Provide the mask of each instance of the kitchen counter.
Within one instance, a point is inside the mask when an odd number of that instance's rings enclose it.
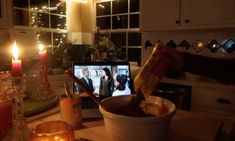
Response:
[[[173,116],[169,137],[169,141],[215,141],[218,135],[223,124],[221,120],[210,116],[210,115],[196,113],[184,111],[182,110],[177,110],[175,115]],[[103,141],[105,140],[112,141],[112,140],[107,133],[106,129],[105,129],[103,120],[104,119],[101,118],[97,119],[83,119],[82,125],[81,129],[75,131],[75,134],[76,138],[85,138],[94,141]],[[38,119],[29,121],[29,119],[27,124],[29,128],[33,128],[38,124],[43,122],[56,120],[60,120],[60,115],[57,111],[57,113],[53,113],[52,109],[52,115],[42,116],[43,117]],[[58,108],[57,106],[54,110],[57,109],[58,112]],[[46,113],[49,114],[50,112]]]

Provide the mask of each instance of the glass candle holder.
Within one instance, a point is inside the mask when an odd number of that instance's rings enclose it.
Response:
[[[0,113],[1,117],[0,124],[0,140],[9,132],[13,125],[13,111],[11,89],[11,73],[7,71],[0,71]]]
[[[67,122],[61,121],[52,121],[48,122],[45,122],[37,125],[31,132],[30,136],[29,141],[75,141],[75,138],[73,128],[66,123]]]

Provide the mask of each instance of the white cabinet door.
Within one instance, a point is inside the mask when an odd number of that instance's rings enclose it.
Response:
[[[224,27],[235,26],[235,0],[181,0],[181,24],[182,28],[190,27],[195,28],[207,28],[220,27]]]
[[[195,29],[212,28],[235,27],[235,0],[141,0],[140,7],[140,27],[141,31],[152,31],[161,30],[182,29]]]
[[[140,0],[140,20],[140,27],[141,31],[153,31],[161,29],[170,29],[179,27],[180,11],[180,0]]]

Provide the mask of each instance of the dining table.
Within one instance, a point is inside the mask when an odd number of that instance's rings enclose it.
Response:
[[[168,141],[214,141],[218,140],[218,137],[222,129],[223,125],[223,121],[220,119],[208,114],[204,113],[199,113],[177,109],[172,119],[168,139]],[[100,118],[82,118],[82,124],[80,128],[73,131],[77,140],[98,141],[111,141],[113,140],[109,135],[105,127],[104,121],[102,117]],[[32,129],[36,127],[37,125],[41,123],[50,121],[61,120],[60,107],[58,105],[53,108],[43,113],[33,116],[27,118],[27,124],[28,128]]]

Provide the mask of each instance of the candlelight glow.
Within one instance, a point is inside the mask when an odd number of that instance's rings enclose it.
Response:
[[[19,50],[18,50],[16,42],[14,42],[12,50],[13,55],[13,59],[18,60],[18,56]]]
[[[44,47],[41,43],[40,45],[39,43],[38,48],[40,52],[44,50]]]
[[[87,3],[87,0],[72,0],[73,2],[80,3]]]

